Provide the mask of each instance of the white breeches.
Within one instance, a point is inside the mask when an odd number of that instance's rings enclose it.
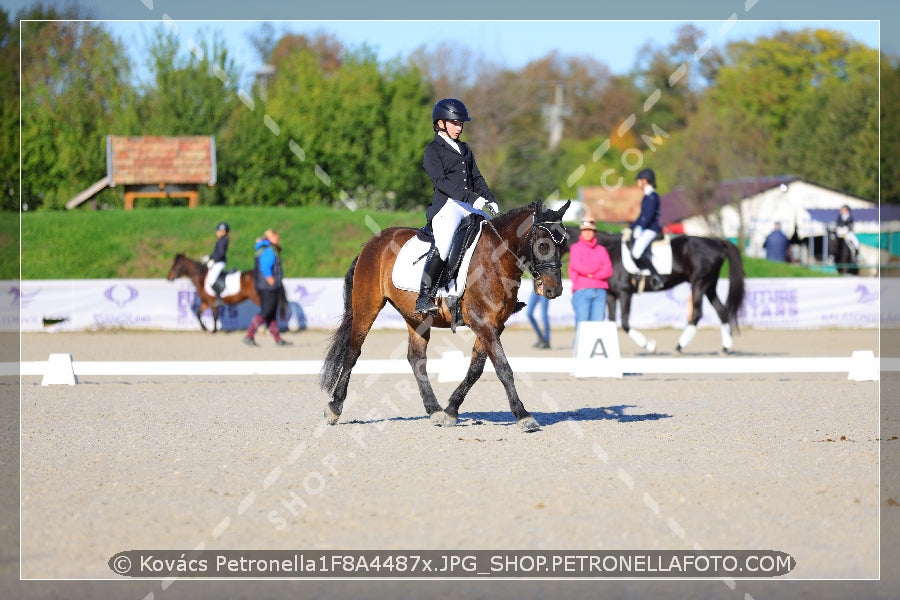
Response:
[[[447,260],[453,236],[463,218],[472,213],[487,215],[482,211],[477,209],[466,203],[448,199],[444,205],[432,220],[432,228],[435,240],[435,245],[442,260]]]
[[[632,250],[632,256],[637,259],[639,259],[650,244],[655,238],[657,234],[654,230],[642,230],[639,236],[635,239]]]
[[[211,287],[212,285],[218,278],[225,266],[225,262],[216,262],[209,268],[205,282],[205,289],[207,293],[214,296],[215,294]]]

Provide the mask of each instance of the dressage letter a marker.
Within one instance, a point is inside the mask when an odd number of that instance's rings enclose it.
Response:
[[[573,373],[574,377],[610,377],[621,378],[623,374],[621,369],[617,327],[615,322],[609,321],[584,321],[579,324],[576,330],[575,341],[575,356]]]
[[[609,354],[607,352],[602,338],[597,338],[591,351],[590,358],[600,355],[605,358],[609,358]],[[599,352],[597,351],[599,346]]]

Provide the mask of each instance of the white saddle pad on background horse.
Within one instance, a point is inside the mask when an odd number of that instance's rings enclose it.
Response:
[[[668,275],[672,273],[672,252],[670,240],[665,240],[651,243],[651,252],[652,262],[657,271],[661,275]],[[626,271],[631,274],[638,274],[642,272],[635,263],[630,250],[627,246],[627,240],[623,235],[621,252],[623,265]],[[649,270],[644,269],[642,274],[649,274]]]
[[[242,274],[239,270],[226,274],[224,279],[225,287],[221,295],[224,297],[234,295],[239,293],[241,289],[241,276]]]
[[[395,261],[392,273],[392,281],[394,286],[401,290],[419,292],[425,263],[425,256],[431,248],[430,243],[422,241],[415,234],[402,247]],[[447,287],[441,288],[437,291],[437,297],[456,296],[461,296],[465,288],[468,270],[472,255],[480,239],[485,221],[479,224],[479,231],[471,245],[465,251],[456,279],[450,281]]]

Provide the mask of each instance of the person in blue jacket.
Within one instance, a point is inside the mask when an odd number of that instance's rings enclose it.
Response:
[[[276,317],[279,300],[283,293],[283,273],[280,255],[281,249],[279,245],[280,237],[276,231],[269,228],[257,242],[255,248],[255,287],[260,298],[260,311],[253,319],[243,340],[245,344],[252,346],[258,346],[254,338],[257,329],[263,324],[267,326],[277,345],[286,346],[292,344],[281,337]]]
[[[416,302],[415,312],[421,314],[436,313],[439,309],[434,300],[437,289],[437,282],[447,260],[453,236],[463,218],[474,212],[489,216],[483,209],[487,209],[496,214],[499,208],[475,161],[474,155],[467,144],[459,140],[465,123],[471,120],[463,102],[455,98],[445,98],[435,104],[432,111],[434,137],[424,150],[423,167],[432,181],[434,192],[431,204],[426,211],[426,217],[434,238],[434,243],[426,258],[419,295]]]
[[[650,283],[651,290],[656,291],[662,289],[664,282],[652,263],[649,251],[650,244],[662,230],[659,220],[660,214],[660,199],[655,189],[656,184],[655,173],[650,169],[643,169],[636,175],[637,184],[644,192],[639,216],[631,225],[633,239],[632,256],[636,265],[641,268],[649,270],[651,274]]]
[[[766,238],[763,245],[766,253],[766,258],[771,261],[782,262],[786,261],[789,240],[782,230],[780,222],[775,222],[773,229]]]

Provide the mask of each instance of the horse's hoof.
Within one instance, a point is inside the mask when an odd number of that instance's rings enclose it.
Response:
[[[434,413],[430,416],[430,420],[433,425],[441,427],[452,427],[457,425],[457,418],[449,415],[443,411],[439,411]]]
[[[522,431],[528,433],[540,430],[540,424],[533,417],[529,416],[519,420],[518,424]]]
[[[646,349],[649,353],[654,354],[656,349],[656,341],[654,340],[648,340],[647,344],[646,345]]]
[[[340,415],[333,412],[330,407],[326,404],[324,412],[324,416],[326,420],[329,425],[336,425],[339,419]]]
[[[683,349],[680,344],[676,346],[675,351],[676,353],[681,354]]]
[[[730,348],[724,347],[721,350],[721,354],[725,355],[729,355],[731,352]]]

